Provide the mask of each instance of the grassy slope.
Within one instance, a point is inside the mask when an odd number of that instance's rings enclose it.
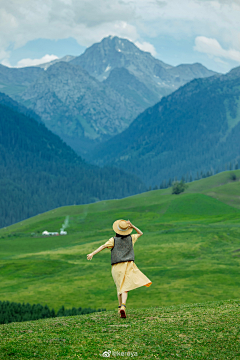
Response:
[[[239,301],[225,301],[166,307],[150,307],[146,309],[133,309],[127,310],[127,319],[120,319],[115,311],[110,311],[79,316],[43,320],[20,323],[14,323],[0,326],[0,359],[55,359],[100,359],[104,351],[111,350],[111,358],[124,359],[128,358],[143,359],[198,359],[207,360],[240,359],[239,340],[240,342],[239,319],[240,312]]]
[[[229,205],[240,209],[240,185],[239,181],[232,181],[230,179],[230,174],[234,173],[239,180],[240,176],[240,170],[233,171],[227,171],[211,177],[191,183],[186,192],[201,192],[207,195],[215,198]]]
[[[14,84],[11,85],[3,83],[0,83],[0,90],[7,94],[7,95],[12,96],[17,95],[23,93],[27,86]]]
[[[111,275],[110,250],[107,249],[95,256],[92,261],[86,261],[86,255],[104,243],[113,235],[112,224],[117,218],[128,218],[145,233],[135,245],[135,254],[136,266],[154,283],[148,288],[143,287],[129,292],[128,308],[141,308],[151,306],[163,306],[187,303],[240,298],[239,258],[240,240],[240,182],[229,182],[229,173],[227,172],[189,184],[186,194],[171,196],[170,189],[153,191],[120,200],[103,201],[91,205],[63,207],[37,216],[4,229],[0,229],[0,300],[47,304],[57,310],[62,305],[68,307],[77,306],[97,308],[115,309],[117,305],[116,288]],[[67,215],[71,218],[67,236],[51,237],[44,237],[40,235],[43,230],[58,231]],[[234,172],[240,177],[240,171]]]

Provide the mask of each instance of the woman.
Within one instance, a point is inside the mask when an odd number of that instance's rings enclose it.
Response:
[[[91,260],[94,255],[106,248],[111,248],[111,255],[112,275],[117,288],[118,299],[119,303],[118,310],[122,318],[126,318],[126,304],[128,292],[129,291],[142,286],[148,287],[153,283],[136,267],[134,260],[134,254],[133,247],[138,238],[144,234],[129,221],[122,220],[118,220],[114,222],[113,226],[116,236],[109,239],[106,243],[90,254],[87,255],[87,259]],[[133,229],[136,229],[137,234],[130,235]]]

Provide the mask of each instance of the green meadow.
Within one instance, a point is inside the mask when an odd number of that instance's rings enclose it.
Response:
[[[163,359],[170,360],[174,359],[213,360],[240,359],[240,352],[239,343],[240,339],[239,320],[240,310],[239,301],[227,300],[223,301],[179,305],[163,307],[151,307],[139,309],[132,308],[128,310],[128,315],[126,319],[122,319],[117,316],[116,310],[92,314],[17,323],[12,323],[0,326],[0,359],[4,360],[9,359],[23,360],[28,359],[44,360],[69,359],[85,359],[90,360],[101,359],[104,352],[108,352],[110,358],[123,359]]]
[[[184,194],[172,195],[170,189],[151,191],[123,199],[104,201],[86,205],[61,207],[47,212],[0,230],[0,300],[46,305],[57,310],[63,305],[67,308],[78,307],[105,308],[110,311],[115,311],[118,305],[116,288],[111,273],[111,250],[106,249],[94,256],[91,262],[87,260],[87,254],[95,250],[113,236],[112,223],[117,219],[128,219],[143,231],[143,236],[139,238],[134,247],[136,266],[153,282],[149,288],[143,287],[128,292],[127,310],[153,307],[178,306],[187,304],[240,299],[240,278],[239,274],[240,254],[240,170],[234,172],[237,176],[237,181],[232,181],[230,176],[232,172],[224,172],[211,177],[190,183]],[[41,235],[44,230],[59,231],[67,215],[70,218],[66,236],[53,236],[45,237]],[[88,315],[89,319],[106,314]]]

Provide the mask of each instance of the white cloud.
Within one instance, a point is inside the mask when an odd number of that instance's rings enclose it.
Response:
[[[0,0],[1,4],[0,19],[0,33],[5,35],[0,37],[0,59],[7,61],[8,56],[4,52],[9,52],[9,45],[17,48],[25,45],[28,41],[40,38],[49,39],[63,39],[71,37],[75,38],[81,46],[89,46],[107,36],[114,35],[128,39],[139,44],[142,49],[155,54],[155,48],[145,40],[151,38],[168,35],[181,39],[196,37],[200,35],[207,38],[219,39],[225,48],[232,48],[240,52],[240,24],[239,20],[240,6],[240,0],[128,0],[40,0],[14,0],[8,1]]]
[[[72,37],[76,39],[80,45],[88,46],[97,41],[110,34],[127,37],[135,41],[138,37],[136,27],[130,22],[134,17],[134,10],[132,6],[121,0],[71,0],[42,0],[40,3],[39,0],[17,0],[5,1],[1,0],[0,23],[0,33],[5,35],[0,37],[0,49],[7,49],[10,44],[14,44],[14,48],[24,46],[27,42],[38,38],[53,39],[62,39]]]
[[[156,56],[157,54],[157,53],[154,46],[151,44],[147,42],[143,42],[141,43],[138,41],[136,41],[135,44],[138,48],[146,52],[150,52],[152,56]]]
[[[10,63],[7,58],[5,58],[1,61],[1,65],[7,66],[8,67],[12,67]]]
[[[213,38],[208,38],[203,36],[199,36],[195,38],[195,43],[194,50],[195,50],[202,53],[206,53],[208,56],[212,57],[223,58],[233,60],[237,62],[240,62],[240,51],[233,49],[226,50],[222,48],[222,47],[217,40]]]
[[[240,49],[240,23],[239,19],[240,9],[240,0],[231,1],[215,0],[167,0],[160,3],[154,0],[148,2],[144,0],[138,0],[139,4],[133,0],[136,4],[136,15],[135,19],[138,26],[138,31],[148,35],[150,37],[155,37],[159,36],[170,35],[177,39],[183,39],[195,37],[200,35],[208,37],[218,38],[227,46]]]
[[[39,59],[31,59],[29,58],[23,59],[19,61],[18,62],[16,67],[20,68],[25,67],[38,65],[50,62],[51,61],[58,59],[59,58],[55,55],[50,55],[46,54],[46,55]]]
[[[9,64],[9,59],[11,52],[3,49],[3,48],[0,47],[0,63],[5,66],[11,67],[10,62]],[[0,42],[1,44],[1,39]]]

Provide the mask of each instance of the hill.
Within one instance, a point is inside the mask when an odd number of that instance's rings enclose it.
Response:
[[[216,171],[223,171],[226,163],[239,161],[240,115],[240,67],[231,70],[229,74],[202,79],[195,79],[168,96],[152,107],[147,109],[134,120],[127,130],[98,146],[88,158],[97,165],[111,164],[137,174],[146,183],[153,186],[158,185],[164,180],[179,178],[190,173],[194,179],[201,171],[206,172],[212,168]]]
[[[189,304],[185,304],[180,306],[156,307],[151,306],[147,308],[139,309],[132,308],[128,310],[128,316],[125,320],[117,317],[116,310],[93,314],[34,321],[23,323],[11,323],[0,327],[1,340],[0,349],[0,359],[4,360],[8,358],[29,359],[39,358],[50,359],[56,358],[67,359],[98,359],[102,357],[105,351],[105,357],[149,359],[202,359],[217,360],[235,359],[239,358],[239,301],[225,301]],[[124,341],[119,340],[124,336]]]
[[[237,171],[238,181],[230,181],[230,173],[223,173],[207,179],[203,179],[189,184],[188,193],[179,195],[171,195],[170,189],[151,191],[123,199],[103,201],[87,205],[60,207],[0,230],[0,253],[1,279],[0,300],[4,300],[34,304],[39,303],[57,309],[63,305],[68,308],[73,307],[115,309],[117,304],[116,288],[111,275],[110,250],[107,249],[94,256],[92,261],[87,261],[87,254],[93,251],[106,242],[113,235],[112,224],[117,218],[129,219],[145,233],[137,242],[134,248],[136,265],[153,282],[149,288],[140,288],[130,292],[128,302],[129,308],[138,308],[152,306],[164,306],[216,300],[240,299],[239,261],[240,235],[239,226],[240,204],[240,170]],[[69,220],[66,236],[57,236],[47,237],[41,236],[44,230],[59,231],[67,216]],[[230,206],[233,191],[235,194],[235,202]],[[220,192],[222,201],[218,200]]]
[[[0,228],[53,208],[60,206],[93,202],[110,198],[119,198],[143,191],[146,187],[136,178],[128,175],[124,172],[111,168],[100,169],[85,162],[68,146],[57,136],[47,129],[44,124],[16,111],[22,108],[17,106],[14,102],[10,107],[0,104],[0,187],[1,191],[0,206]]]
[[[215,175],[196,181],[190,182],[192,183],[187,183],[187,188],[184,193],[185,194],[201,193],[219,200],[224,203],[236,208],[240,209],[240,203],[239,199],[240,191],[240,185],[238,180],[240,179],[240,170],[236,170],[232,171],[225,171]],[[171,186],[163,191],[163,194],[170,195],[172,191]],[[232,180],[232,174],[236,175],[237,181]]]

